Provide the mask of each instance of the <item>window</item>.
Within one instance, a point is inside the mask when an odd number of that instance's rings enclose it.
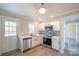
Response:
[[[29,32],[30,34],[35,32],[35,24],[29,24]]]
[[[16,22],[13,22],[5,21],[5,36],[15,36],[16,34]]]

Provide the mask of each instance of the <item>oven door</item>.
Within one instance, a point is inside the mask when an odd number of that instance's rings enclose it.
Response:
[[[51,38],[43,38],[43,44],[45,44],[51,46]]]

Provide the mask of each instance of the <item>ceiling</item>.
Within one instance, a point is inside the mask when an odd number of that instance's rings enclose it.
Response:
[[[0,6],[0,10],[10,13],[17,14],[15,15],[20,15],[24,17],[28,17],[32,19],[32,20],[35,19],[35,20],[42,19],[46,19],[44,20],[49,19],[50,19],[50,16],[54,16],[54,17],[62,15],[75,10],[79,10],[79,4],[77,3],[46,3],[43,5],[47,8],[47,12],[44,14],[40,14],[38,11],[39,8],[41,4],[39,3],[1,3]]]

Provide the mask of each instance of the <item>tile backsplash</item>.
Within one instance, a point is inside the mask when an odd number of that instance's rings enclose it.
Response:
[[[60,31],[53,31],[53,36],[60,36]]]

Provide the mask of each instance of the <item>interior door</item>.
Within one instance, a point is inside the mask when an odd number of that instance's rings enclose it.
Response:
[[[72,23],[66,24],[65,31],[65,51],[67,55],[79,55],[79,23],[78,22],[74,22]]]
[[[68,55],[75,55],[76,53],[76,24],[74,23],[67,23],[65,29],[65,53]]]
[[[2,18],[2,26],[1,24],[2,28],[2,53],[4,53],[12,50],[17,49],[17,21],[16,23],[15,19]]]

